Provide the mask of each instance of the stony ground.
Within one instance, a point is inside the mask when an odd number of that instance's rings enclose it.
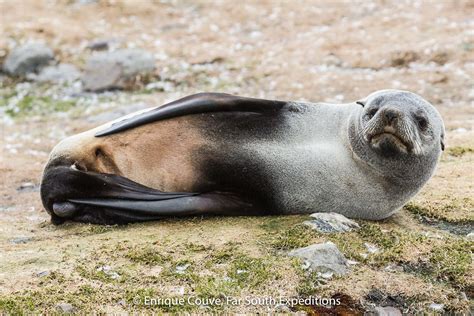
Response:
[[[357,314],[376,306],[393,306],[405,312],[451,312],[468,313],[474,294],[472,257],[473,241],[466,236],[473,230],[474,215],[474,94],[473,85],[474,63],[474,1],[414,2],[408,4],[387,1],[365,2],[351,5],[335,2],[245,2],[222,1],[218,3],[181,1],[102,1],[90,4],[68,1],[0,1],[0,60],[15,45],[32,39],[44,41],[53,48],[58,60],[83,68],[85,58],[92,53],[85,47],[94,40],[105,39],[118,47],[138,47],[152,52],[157,60],[157,71],[153,76],[143,79],[128,92],[83,93],[80,82],[62,86],[27,82],[0,75],[0,110],[3,114],[0,165],[0,313],[55,312],[71,308],[79,312],[170,311],[203,311],[258,312],[274,311],[276,307],[252,304],[199,306],[145,306],[143,298],[193,296],[204,300],[227,296],[237,298],[278,296],[289,297],[316,295],[341,299],[342,306],[329,309],[312,306],[292,306],[291,311],[301,310],[316,314]],[[435,175],[417,197],[398,214],[383,222],[359,222],[361,229],[348,233],[322,234],[313,232],[301,225],[307,216],[170,219],[160,222],[109,227],[69,223],[58,227],[52,225],[39,200],[38,189],[42,168],[51,149],[60,139],[127,113],[199,91],[218,91],[250,96],[295,100],[350,102],[381,88],[406,89],[421,94],[436,106],[444,118],[447,131],[447,147]],[[348,258],[357,262],[346,276],[327,279],[304,271],[298,261],[284,255],[289,249],[332,240]],[[368,251],[366,243],[379,249],[373,253]]]

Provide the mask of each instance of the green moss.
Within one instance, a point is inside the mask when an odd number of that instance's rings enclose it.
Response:
[[[203,252],[212,249],[212,247],[201,244],[191,243],[185,243],[184,246],[187,251],[196,252]]]
[[[405,209],[411,213],[453,223],[465,223],[474,221],[474,212],[471,211],[474,209],[474,200],[468,197],[462,198],[448,198],[441,203],[434,202],[424,206],[411,202],[404,206]]]
[[[455,146],[453,147],[448,147],[446,151],[446,154],[456,157],[460,157],[468,153],[474,153],[474,148],[472,147]]]
[[[359,236],[357,232],[348,232],[343,234],[339,233],[328,234],[328,239],[334,243],[337,247],[347,258],[361,262],[363,262],[367,259],[362,256],[362,254],[368,252],[364,244],[364,240]]]
[[[100,263],[96,263],[93,268],[88,267],[84,264],[80,264],[76,266],[75,270],[78,272],[81,277],[91,280],[95,280],[100,281],[104,283],[126,283],[130,278],[126,272],[119,269],[114,269],[110,271],[104,271],[102,267],[106,266]]]
[[[136,247],[128,251],[125,255],[125,257],[131,260],[131,261],[148,265],[157,265],[162,264],[171,260],[170,256],[168,255],[161,254],[159,249],[156,249],[150,246],[145,246],[143,247]]]
[[[370,223],[361,224],[361,228],[358,232],[359,236],[366,242],[374,244],[381,248],[379,252],[373,254],[368,258],[377,266],[383,265],[391,262],[401,262],[402,260],[403,254],[420,245],[428,239],[425,236],[404,230],[392,229],[387,229],[382,231],[381,227],[379,225]]]
[[[19,296],[12,295],[14,296],[0,296],[0,314],[22,315],[26,314],[35,310],[36,306],[35,302],[34,297],[30,296],[25,296],[17,295]]]
[[[235,242],[228,242],[221,248],[214,251],[209,255],[211,259],[207,262],[206,267],[210,268],[209,267],[215,264],[220,264],[228,262],[229,260],[235,256],[238,251],[238,246],[239,244]]]
[[[26,95],[21,99],[14,105],[9,104],[5,112],[9,115],[13,117],[18,117],[32,114],[35,115],[42,114],[46,114],[54,112],[64,112],[70,109],[75,106],[76,102],[75,100],[58,100],[47,96],[43,97],[39,97],[30,95]]]
[[[278,250],[287,250],[301,247],[308,246],[311,242],[317,235],[311,228],[303,224],[298,224],[286,229],[275,232],[271,232],[266,235],[268,241],[271,247]]]
[[[269,277],[270,273],[269,274],[270,267],[260,258],[253,258],[245,255],[241,255],[238,257],[233,259],[231,263],[230,268],[228,272],[228,276],[236,281],[241,287],[245,287],[254,288],[266,281]]]
[[[270,216],[262,218],[263,222],[259,227],[263,229],[268,232],[276,232],[289,229],[294,226],[310,218],[309,216],[305,215],[293,215],[291,216]]]
[[[432,274],[436,279],[449,282],[454,286],[463,288],[468,285],[472,262],[472,254],[474,251],[474,243],[470,241],[466,241],[457,239],[453,239],[440,246],[435,247],[433,248],[429,257],[429,262]]]
[[[225,296],[230,296],[238,293],[240,289],[236,281],[234,280],[217,276],[205,276],[196,279],[195,289],[194,289],[197,296],[203,298],[222,298]]]

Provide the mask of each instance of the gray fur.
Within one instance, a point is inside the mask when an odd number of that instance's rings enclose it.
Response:
[[[442,119],[434,107],[416,94],[404,91],[392,90],[383,90],[372,94],[362,101],[364,107],[356,103],[338,105],[334,104],[291,104],[295,107],[304,106],[305,110],[301,115],[285,115],[287,130],[272,141],[248,142],[243,149],[253,157],[263,162],[262,167],[272,190],[272,196],[282,213],[336,212],[348,217],[376,220],[386,218],[398,210],[417,193],[433,174],[441,153],[444,130]],[[377,144],[370,142],[370,135],[382,131],[386,125],[384,111],[395,111],[399,117],[390,129],[410,148],[399,147],[399,153],[387,155],[381,153]],[[426,131],[422,132],[417,124],[415,114],[427,119]],[[371,120],[366,114],[375,107],[380,108]]]

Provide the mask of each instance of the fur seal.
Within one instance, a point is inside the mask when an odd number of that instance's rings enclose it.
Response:
[[[104,224],[118,224],[159,219],[163,217],[203,214],[237,215],[310,213],[317,212],[336,212],[348,217],[375,220],[386,218],[398,210],[421,189],[433,173],[444,146],[444,126],[441,116],[432,105],[413,92],[394,90],[383,90],[371,94],[363,100],[345,104],[291,102],[249,98],[217,93],[199,93],[143,112],[137,113],[65,139],[54,148],[44,171],[40,191],[43,204],[56,225],[68,220]]]

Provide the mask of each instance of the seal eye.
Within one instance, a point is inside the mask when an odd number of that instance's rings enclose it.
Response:
[[[423,131],[426,130],[427,126],[428,126],[428,122],[426,118],[419,116],[415,117],[415,118],[419,128]]]
[[[374,109],[369,110],[367,114],[368,118],[371,119],[376,114],[378,110],[377,108],[372,108]]]

